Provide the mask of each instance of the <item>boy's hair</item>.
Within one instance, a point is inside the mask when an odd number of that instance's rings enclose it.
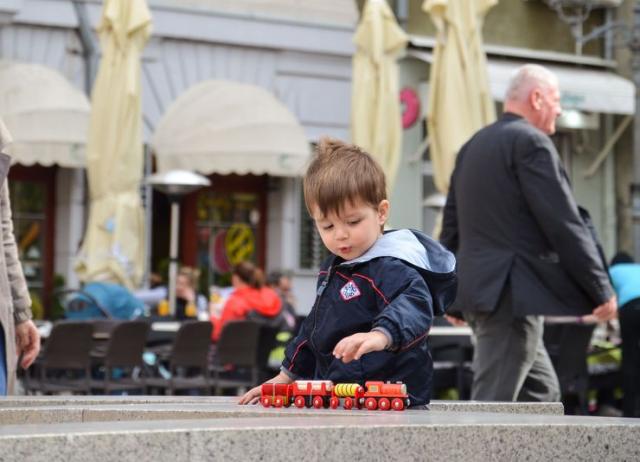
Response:
[[[332,212],[339,214],[346,201],[353,203],[360,200],[374,207],[387,198],[385,174],[380,166],[373,157],[357,146],[335,139],[324,137],[319,141],[312,160],[306,172],[303,183],[305,203],[309,214],[312,215],[312,207],[316,205],[324,216]]]

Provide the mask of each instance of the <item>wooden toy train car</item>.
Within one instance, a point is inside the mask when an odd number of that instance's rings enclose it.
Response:
[[[367,381],[364,386],[356,383],[343,383],[335,384],[331,381],[325,380],[299,380],[289,384],[278,384],[266,383],[262,385],[260,401],[264,407],[288,407],[292,404],[299,408],[308,407],[337,409],[341,404],[344,409],[360,409],[364,407],[368,410],[403,410],[409,406],[409,400],[406,390],[406,385],[402,383],[391,383],[379,381]]]

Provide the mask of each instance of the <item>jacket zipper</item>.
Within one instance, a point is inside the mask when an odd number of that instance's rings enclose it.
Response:
[[[321,284],[317,291],[317,295],[315,304],[313,308],[314,315],[313,326],[309,339],[310,343],[317,353],[319,358],[321,359],[323,363],[325,362],[321,352],[316,345],[313,339],[316,328],[317,322],[317,309],[319,305],[322,295],[326,288],[334,270],[332,265],[328,270],[327,274]],[[326,369],[327,365],[323,364]]]

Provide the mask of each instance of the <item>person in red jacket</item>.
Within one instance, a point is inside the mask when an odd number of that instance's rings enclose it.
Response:
[[[267,319],[274,319],[280,314],[282,302],[277,293],[265,284],[265,280],[263,272],[253,264],[249,262],[241,262],[233,268],[231,280],[234,290],[230,295],[225,304],[220,317],[211,316],[213,327],[212,338],[214,342],[218,341],[225,324],[231,321],[246,319],[249,313],[253,311]]]

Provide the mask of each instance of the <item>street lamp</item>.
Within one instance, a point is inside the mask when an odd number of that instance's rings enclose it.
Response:
[[[166,194],[171,204],[170,252],[169,277],[168,295],[169,299],[169,310],[171,316],[175,315],[176,303],[176,286],[178,259],[178,239],[179,207],[180,201],[183,196],[200,188],[211,184],[208,178],[190,171],[182,170],[174,170],[161,173],[157,173],[148,177],[146,182],[157,190]]]

